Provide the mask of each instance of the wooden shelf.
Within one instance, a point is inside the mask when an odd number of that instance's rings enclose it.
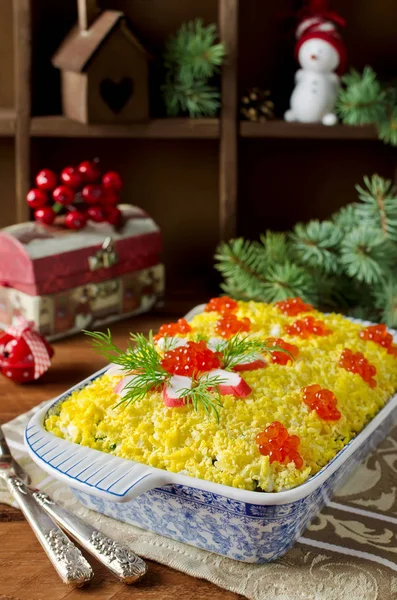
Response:
[[[202,119],[174,118],[154,119],[146,123],[141,123],[126,125],[110,125],[94,124],[86,125],[68,119],[62,116],[46,116],[42,117],[32,117],[31,122],[31,137],[65,137],[88,138],[141,138],[164,139],[219,139],[219,119]]]
[[[280,120],[276,120],[265,123],[240,122],[240,136],[246,138],[260,138],[315,139],[356,140],[377,140],[378,136],[375,127],[370,125],[362,126],[350,126],[344,125],[326,126],[319,124],[290,123]]]
[[[15,110],[11,109],[0,109],[0,137],[13,137],[15,133],[15,129],[16,115]]]

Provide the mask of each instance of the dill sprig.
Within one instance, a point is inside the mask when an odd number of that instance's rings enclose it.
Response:
[[[217,351],[223,352],[224,368],[230,370],[239,364],[251,362],[258,359],[258,354],[266,353],[271,355],[274,351],[286,353],[293,361],[295,359],[290,352],[279,346],[270,346],[266,341],[249,335],[242,337],[236,334],[224,342],[221,342],[217,348]]]
[[[141,334],[130,334],[130,343],[126,351],[123,351],[113,343],[110,331],[108,329],[107,333],[97,332],[84,332],[93,339],[92,345],[98,351],[108,360],[118,365],[127,372],[132,372],[135,376],[124,388],[124,396],[115,408],[123,404],[126,406],[144,398],[148,392],[161,386],[170,379],[171,375],[160,365],[161,358],[155,348],[151,332],[148,339]]]
[[[223,406],[219,390],[219,386],[226,381],[225,380],[217,376],[204,375],[199,378],[193,380],[192,388],[186,388],[181,390],[178,394],[178,398],[185,398],[187,403],[190,399],[196,412],[201,406],[208,415],[213,411],[219,424],[219,415],[218,408]]]

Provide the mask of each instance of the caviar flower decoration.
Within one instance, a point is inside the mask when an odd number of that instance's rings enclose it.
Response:
[[[200,339],[196,341],[160,334],[172,331],[179,334],[181,323],[177,322],[176,329],[167,325],[154,337],[151,332],[147,338],[140,334],[130,334],[130,344],[124,352],[113,343],[111,333],[84,332],[92,338],[94,347],[114,365],[108,372],[124,376],[113,390],[120,396],[120,402],[116,405],[126,405],[144,399],[147,393],[154,390],[161,391],[164,403],[168,407],[180,407],[190,403],[196,411],[201,405],[208,414],[213,411],[219,420],[218,408],[223,405],[220,396],[230,394],[237,398],[245,398],[251,393],[251,389],[239,372],[266,367],[264,355],[285,354],[293,361],[295,356],[286,348],[258,338],[236,334],[226,340],[214,338],[207,341]],[[184,331],[190,326],[184,321],[182,327]]]

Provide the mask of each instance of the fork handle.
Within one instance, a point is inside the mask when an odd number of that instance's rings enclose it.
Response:
[[[74,544],[62,531],[54,521],[50,518],[29,492],[28,488],[17,476],[6,476],[7,485],[10,492],[15,499],[58,574],[64,583],[79,587],[83,585],[93,577],[93,570],[80,551]]]
[[[32,494],[35,499],[52,518],[75,539],[90,553],[124,583],[129,584],[133,583],[140,579],[147,572],[147,566],[145,562],[126,546],[108,537],[72,513],[64,509],[57,504],[45,493],[38,491],[33,491]]]

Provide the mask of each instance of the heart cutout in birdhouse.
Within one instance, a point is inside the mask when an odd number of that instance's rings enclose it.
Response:
[[[100,95],[104,101],[114,114],[119,114],[132,96],[134,89],[134,84],[131,78],[126,77],[117,82],[108,78],[103,80],[100,84]]]

